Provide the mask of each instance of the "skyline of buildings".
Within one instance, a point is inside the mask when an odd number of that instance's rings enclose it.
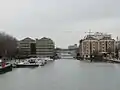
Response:
[[[38,57],[44,56],[42,57],[46,56],[50,56],[48,57],[53,56],[55,47],[55,43],[49,38],[44,37],[40,39],[37,39],[35,40],[28,37],[22,40],[18,41],[18,47],[20,52],[24,57],[24,55],[31,56],[40,56]]]
[[[59,40],[56,41],[54,38],[51,38],[52,40],[54,40],[55,43],[57,48],[58,47],[58,48],[64,48],[64,49],[68,48],[68,46],[73,45],[75,43],[75,44],[79,45],[79,41],[80,39],[83,39],[84,36],[86,36],[86,34],[83,35],[82,36],[80,35],[80,38],[76,38],[76,41],[70,42],[68,41],[68,43],[65,42],[65,44],[63,44],[62,45],[59,43]],[[115,39],[117,41],[117,37],[118,37],[118,41],[120,41],[120,38],[117,36],[116,37],[113,37],[113,35],[112,34],[110,34],[113,39]],[[32,39],[34,39],[35,41],[36,37],[32,37]],[[20,40],[24,39],[23,37],[22,39],[18,39],[19,42]],[[97,32],[98,33],[98,32]],[[30,38],[31,38],[31,37]]]
[[[113,39],[111,34],[109,34],[98,32],[96,32],[92,34],[87,34],[84,38],[80,40],[79,45],[78,47],[77,44],[69,45],[67,49],[72,50],[70,49],[75,49],[70,53],[73,54],[75,57],[75,53],[78,52],[79,52],[79,54],[83,57],[90,57],[90,55],[96,53],[100,53],[102,54],[110,52],[110,53],[115,54],[115,50],[117,46],[118,47],[120,48],[120,41],[115,41],[117,40]],[[19,41],[19,44],[18,44],[20,51],[27,55],[40,56],[52,56],[54,54],[55,50],[56,47],[57,49],[57,47],[54,42],[54,41],[49,38],[44,37],[40,39],[32,39],[28,37],[24,39]],[[63,49],[65,48],[60,48]]]

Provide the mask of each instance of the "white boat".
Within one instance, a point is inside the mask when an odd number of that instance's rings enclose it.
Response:
[[[36,58],[36,59],[40,66],[44,66],[47,62],[44,58],[38,58],[40,57]]]
[[[41,58],[45,61],[52,61],[54,60],[47,57],[44,58]]]
[[[16,67],[36,67],[40,66],[40,64],[35,58],[32,58],[28,59],[24,61],[17,64],[16,63]]]

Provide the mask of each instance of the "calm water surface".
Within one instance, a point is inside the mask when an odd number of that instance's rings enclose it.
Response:
[[[120,65],[118,64],[100,63],[92,63],[82,62],[75,60],[60,60],[53,62],[49,63],[43,67],[33,68],[34,69],[26,68],[21,68],[15,69],[11,72],[9,72],[5,74],[0,75],[0,90],[120,90]]]

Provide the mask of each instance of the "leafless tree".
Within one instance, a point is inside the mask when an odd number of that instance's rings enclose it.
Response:
[[[3,32],[0,32],[0,56],[3,57],[7,57],[5,56],[9,57],[15,55],[15,54],[17,47],[17,41],[14,37]]]

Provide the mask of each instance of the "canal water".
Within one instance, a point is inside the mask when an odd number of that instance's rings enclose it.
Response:
[[[92,63],[74,60],[70,60],[58,60],[57,61],[46,64],[44,67],[32,68],[19,68],[15,69],[11,72],[9,72],[5,74],[0,75],[0,90],[120,90],[120,66],[119,64],[101,63]]]

